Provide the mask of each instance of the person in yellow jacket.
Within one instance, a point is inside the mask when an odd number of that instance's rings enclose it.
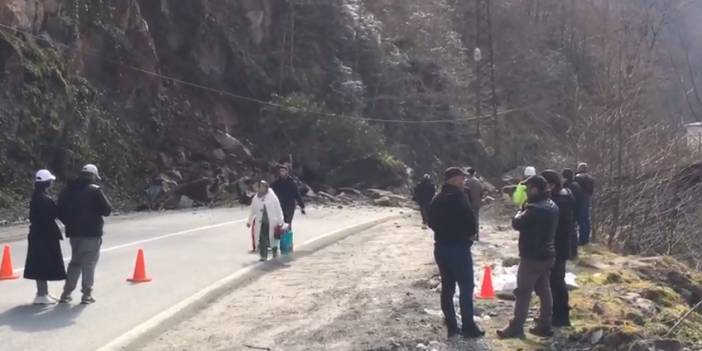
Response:
[[[512,200],[515,205],[520,208],[526,203],[528,197],[527,192],[527,188],[524,182],[520,182],[517,186],[512,196]],[[536,175],[536,169],[532,166],[527,166],[524,171],[524,178],[527,179],[531,177]]]

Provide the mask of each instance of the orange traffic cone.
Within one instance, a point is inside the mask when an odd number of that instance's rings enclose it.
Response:
[[[10,247],[5,244],[3,252],[2,262],[0,266],[0,280],[9,280],[18,279],[19,275],[14,274],[11,256]]]
[[[142,249],[139,249],[137,255],[134,273],[133,277],[126,280],[130,282],[137,283],[150,282],[151,278],[148,277],[146,273],[145,263],[143,251]]]
[[[496,298],[492,282],[492,270],[491,266],[486,266],[484,271],[484,275],[482,283],[482,287],[480,293],[476,298],[483,299],[492,299]]]

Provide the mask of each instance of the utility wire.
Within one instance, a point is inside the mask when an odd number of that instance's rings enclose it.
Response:
[[[295,113],[305,113],[329,117],[344,117],[369,122],[400,124],[452,124],[465,123],[488,119],[493,119],[494,115],[484,115],[451,119],[421,120],[403,120],[393,119],[371,118],[366,117],[307,110],[295,107],[283,105],[246,96],[188,81],[149,70],[106,57],[98,53],[88,50],[83,50],[81,53],[124,67],[136,72],[166,80],[185,86],[191,87],[245,101],[256,103],[260,105],[273,107]],[[1,23],[0,24],[0,31],[22,39],[17,33],[21,33],[25,35],[47,43],[61,47],[64,49],[71,49],[70,45],[55,41],[42,36]],[[526,110],[541,104],[534,104],[523,107],[504,110],[497,113],[497,116],[501,116],[518,111]]]

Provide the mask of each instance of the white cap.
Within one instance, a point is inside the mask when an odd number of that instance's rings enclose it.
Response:
[[[99,181],[101,178],[99,175],[98,169],[95,165],[91,164],[87,164],[82,168],[82,172],[94,175]]]
[[[35,178],[35,182],[40,183],[40,182],[44,182],[56,180],[56,177],[48,170],[44,169],[37,171]]]
[[[524,176],[529,177],[534,176],[536,175],[536,171],[535,167],[531,166],[529,166],[525,168],[524,172]]]

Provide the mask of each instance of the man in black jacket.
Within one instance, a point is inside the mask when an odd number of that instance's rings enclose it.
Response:
[[[100,179],[97,167],[91,164],[83,167],[79,178],[69,183],[67,187],[59,197],[59,219],[66,225],[66,236],[70,238],[72,255],[68,268],[66,281],[60,302],[65,303],[72,301],[71,294],[76,287],[78,280],[82,276],[82,304],[88,304],[96,302],[92,296],[92,290],[96,265],[98,261],[102,239],[104,222],[103,217],[110,215],[112,210],[111,205],[99,186],[95,184]]]
[[[567,168],[562,171],[564,182],[564,187],[570,190],[574,197],[575,201],[575,206],[574,210],[575,216],[575,221],[577,221],[578,216],[584,203],[583,193],[582,189],[579,184],[575,180],[575,172],[571,169]],[[578,233],[575,229],[576,222],[573,223],[574,228],[571,234],[570,242],[571,252],[571,258],[576,258],[578,254]]]
[[[278,179],[272,183],[271,187],[278,198],[282,208],[284,217],[284,222],[291,225],[296,207],[296,203],[300,205],[302,215],[305,214],[305,206],[296,183],[289,175],[288,167],[284,165],[280,165],[278,168]]]
[[[558,225],[555,240],[555,245],[556,257],[554,267],[551,274],[550,281],[551,290],[553,298],[553,326],[558,327],[565,327],[570,326],[569,313],[569,298],[567,286],[565,281],[566,267],[566,263],[571,257],[571,248],[570,241],[575,231],[575,198],[569,189],[562,187],[562,180],[560,176],[556,171],[551,170],[547,170],[541,173],[548,183],[548,190],[551,195],[551,198],[558,207],[559,213]]]
[[[462,169],[455,167],[445,170],[445,183],[440,192],[431,203],[429,211],[429,226],[434,232],[435,245],[434,254],[441,276],[442,289],[441,294],[441,305],[448,331],[448,337],[459,335],[459,330],[453,300],[457,283],[460,290],[460,304],[462,323],[461,334],[467,338],[475,338],[484,336],[484,332],[478,328],[474,321],[473,293],[474,287],[473,263],[470,249],[476,234],[475,223],[473,213],[464,190],[466,175]]]
[[[428,213],[431,202],[434,197],[436,193],[436,188],[431,180],[431,176],[429,174],[425,174],[422,179],[417,185],[414,190],[414,200],[419,204],[422,218],[423,224],[426,225],[428,220]]]
[[[540,314],[536,326],[529,330],[532,334],[545,337],[552,336],[552,315],[553,304],[550,286],[550,275],[554,264],[555,252],[554,241],[558,223],[558,207],[549,198],[546,180],[540,176],[532,176],[524,183],[527,187],[528,199],[526,206],[516,214],[512,222],[513,228],[519,231],[519,248],[520,260],[517,279],[517,287],[514,292],[516,299],[514,317],[507,328],[496,333],[501,338],[524,338],[523,328],[527,318],[532,291],[535,291],[540,300]]]
[[[591,232],[591,211],[592,199],[594,195],[595,185],[594,178],[589,173],[589,166],[585,163],[580,163],[577,168],[577,172],[574,180],[579,184],[583,192],[583,202],[577,217],[579,232],[579,245],[583,246],[589,244]]]

